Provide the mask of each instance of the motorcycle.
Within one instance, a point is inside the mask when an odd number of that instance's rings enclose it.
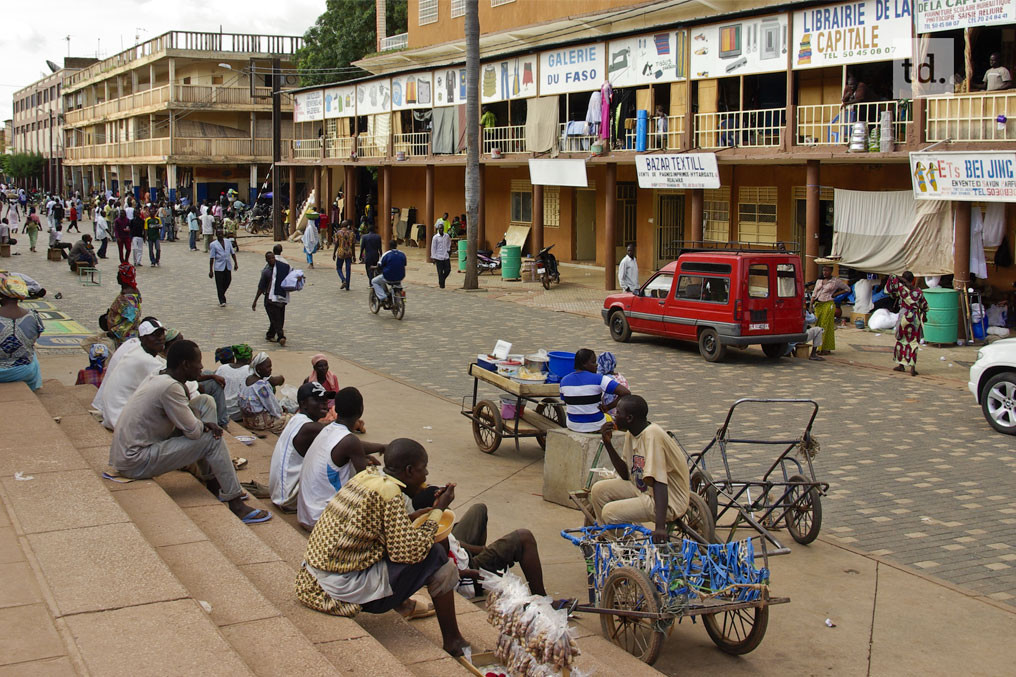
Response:
[[[382,308],[391,310],[395,318],[399,320],[403,319],[405,311],[406,295],[401,282],[385,284],[386,296],[384,301],[379,300],[372,285],[369,286],[369,308],[372,313],[377,314]],[[376,267],[371,269],[371,278],[379,274],[380,269]]]
[[[493,250],[477,250],[477,271],[479,275],[488,270],[492,276],[497,271],[501,269],[501,258],[493,256]],[[495,245],[499,248],[505,245],[506,241],[503,239]]]
[[[538,262],[537,272],[545,289],[549,290],[552,281],[560,284],[560,276],[556,257],[549,251],[556,245],[552,244],[539,251],[536,257]]]

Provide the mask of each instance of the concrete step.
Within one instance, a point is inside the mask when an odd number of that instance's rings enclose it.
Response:
[[[324,616],[297,603],[292,593],[295,567],[280,577],[278,569],[272,572],[276,580],[285,580],[286,594],[263,595],[261,589],[269,584],[264,575],[264,568],[250,569],[248,565],[285,564],[251,532],[255,529],[270,529],[305,542],[286,525],[273,529],[273,521],[254,527],[244,525],[190,474],[176,471],[158,478],[121,484],[108,481],[103,483],[195,599],[205,602],[223,637],[258,675],[276,675],[294,672],[325,675],[383,666],[385,674],[400,675],[412,674],[387,650],[349,619]],[[61,413],[60,426],[72,432],[95,471],[100,472],[107,466],[111,435],[86,411],[94,392],[93,386],[69,387],[47,382],[41,399]]]
[[[115,500],[42,403],[23,383],[0,384],[0,396],[5,416],[0,428],[0,578],[4,581],[0,598],[0,672],[15,674],[183,674],[199,672],[214,664],[223,674],[254,675]],[[32,421],[32,435],[26,435],[23,422]],[[75,416],[72,408],[59,410]],[[48,399],[57,407],[57,396]]]

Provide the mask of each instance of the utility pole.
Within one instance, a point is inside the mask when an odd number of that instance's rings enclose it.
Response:
[[[279,163],[281,159],[281,59],[277,57],[272,59],[272,181],[273,201],[272,218],[274,238],[277,242],[286,238],[282,216],[281,182],[280,177]],[[290,210],[296,209],[296,205],[290,204]]]
[[[467,233],[467,256],[463,289],[478,289],[477,268],[477,257],[479,214],[478,208],[480,187],[479,144],[479,33],[478,0],[465,0],[466,78],[467,91],[466,102],[467,147],[465,181],[465,203],[468,216]]]

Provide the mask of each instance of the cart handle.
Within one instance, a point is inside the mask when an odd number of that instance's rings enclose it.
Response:
[[[818,403],[814,400],[803,398],[756,398],[750,397],[736,400],[729,410],[722,426],[717,432],[716,437],[726,437],[726,432],[736,407],[742,404],[751,403],[778,404],[809,404],[813,406],[812,411],[804,431],[809,434],[817,414],[819,407]],[[759,443],[758,439],[753,441],[753,443]]]
[[[652,536],[652,531],[639,524],[622,523],[620,524],[596,525],[589,527],[583,527],[561,530],[561,536],[576,546],[582,546],[582,539],[572,535],[578,533],[587,536],[593,533],[599,533],[609,530],[630,530],[641,533],[646,536]]]

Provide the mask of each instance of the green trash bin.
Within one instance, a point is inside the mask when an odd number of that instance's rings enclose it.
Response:
[[[925,341],[929,343],[944,344],[956,343],[958,336],[959,292],[953,289],[930,288],[923,291],[929,307],[927,318],[923,328]]]
[[[506,245],[501,247],[500,252],[503,280],[517,280],[521,278],[521,247],[514,245]]]
[[[462,239],[458,241],[458,270],[463,273],[466,271],[467,253],[468,243],[466,239]]]

